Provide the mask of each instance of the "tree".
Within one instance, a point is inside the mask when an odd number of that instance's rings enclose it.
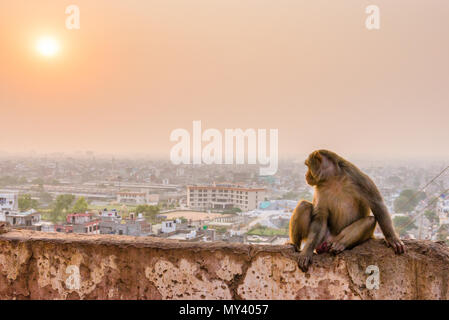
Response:
[[[75,196],[70,194],[64,194],[58,196],[53,203],[52,207],[53,207],[51,214],[51,220],[54,222],[65,220],[66,215],[72,205],[73,201],[75,200]]]
[[[415,229],[417,228],[415,224],[411,221],[413,221],[411,217],[407,216],[396,216],[393,220],[393,221],[395,228],[399,233],[401,237],[405,236],[410,230]]]
[[[395,199],[394,204],[394,208],[395,212],[400,213],[412,212],[420,201],[426,198],[426,196],[425,192],[418,192],[418,193],[414,190],[410,189],[406,189],[401,192],[398,198]]]
[[[141,213],[145,215],[146,217],[153,218],[158,214],[159,214],[160,210],[158,206],[146,205],[140,205],[136,207],[135,211],[137,214]]]
[[[87,202],[84,197],[79,197],[73,206],[71,210],[71,212],[76,213],[83,213],[87,211],[89,206]]]
[[[241,209],[237,207],[232,207],[234,208],[227,209],[223,211],[223,213],[228,214],[234,214],[242,212],[242,210]]]
[[[23,212],[32,209],[37,209],[39,204],[37,200],[33,199],[32,199],[30,194],[23,194],[25,195],[20,196],[18,200],[18,206],[20,211]]]
[[[439,224],[439,217],[434,210],[426,210],[424,214],[425,216],[429,221],[431,225],[431,233],[433,236],[434,226],[435,224]]]

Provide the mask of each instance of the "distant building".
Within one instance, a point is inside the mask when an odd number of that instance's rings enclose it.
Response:
[[[12,212],[6,211],[4,213],[4,220],[9,223],[14,228],[22,228],[34,230],[40,230],[40,226],[38,226],[41,220],[41,214],[37,212],[33,209],[25,212],[10,211]]]
[[[12,191],[0,191],[0,211],[4,211],[6,210],[10,211],[14,211],[18,210],[18,192]]]
[[[47,221],[43,221],[41,220],[40,222],[36,224],[36,225],[40,227],[40,231],[43,232],[55,232],[54,224],[51,222]]]
[[[90,213],[75,213],[73,214],[69,214],[66,216],[66,220],[68,224],[81,224],[86,223],[91,221],[91,218],[92,214]]]
[[[54,225],[54,231],[56,232],[69,233],[73,233],[73,225]]]
[[[129,204],[148,204],[152,203],[156,204],[159,200],[159,195],[157,194],[151,194],[144,192],[118,192],[117,195],[117,201],[118,203]]]
[[[164,233],[171,233],[176,231],[176,222],[171,220],[169,221],[163,221],[161,224],[161,232]]]
[[[269,201],[264,201],[259,204],[259,209],[262,210],[282,210],[293,211],[296,207],[298,205],[298,201],[294,200],[271,200]]]
[[[87,234],[100,234],[100,225],[99,227],[100,221],[98,220],[93,220],[91,221],[86,222],[79,224],[74,224],[73,227],[73,231],[74,233]]]
[[[62,225],[55,225],[53,229],[57,232],[69,233],[92,234],[100,234],[100,220],[94,217],[92,213],[75,213],[71,214],[68,214],[66,218],[66,224]]]
[[[245,187],[229,184],[213,184],[215,185],[189,186],[187,188],[187,206],[192,209],[201,210],[206,210],[210,209],[221,210],[236,208],[238,208],[244,211],[249,211],[257,208],[260,202],[264,201],[266,194],[266,188],[261,188]]]
[[[129,235],[132,236],[146,236],[152,234],[151,224],[147,223],[144,217],[140,213],[136,218],[135,213],[130,213],[129,218],[125,219],[118,215],[117,211],[114,210],[110,212],[105,211],[101,213],[100,220],[101,220],[99,224],[101,234]]]

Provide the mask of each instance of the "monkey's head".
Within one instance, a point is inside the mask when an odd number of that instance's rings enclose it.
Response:
[[[314,186],[320,183],[324,182],[330,178],[336,176],[339,172],[338,160],[338,156],[331,151],[323,150],[319,150],[312,152],[306,160],[305,164],[308,168],[306,175],[306,180],[309,185]]]

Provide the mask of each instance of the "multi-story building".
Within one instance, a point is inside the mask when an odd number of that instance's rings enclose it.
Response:
[[[100,228],[100,233],[103,234],[132,235],[130,236],[146,236],[151,234],[152,230],[152,226],[145,219],[142,214],[137,214],[137,217],[135,213],[130,213],[128,218],[125,219],[120,216],[117,211],[114,210],[110,212],[105,211],[101,214],[100,218],[101,220],[99,224]]]
[[[0,211],[4,211],[6,210],[10,211],[14,211],[18,210],[18,192],[6,191],[0,191]]]
[[[215,184],[211,185],[203,185],[187,186],[187,206],[192,209],[203,210],[213,209],[216,210],[222,210],[235,208],[239,208],[243,211],[248,211],[256,209],[259,203],[265,200],[266,192],[266,188],[256,188],[230,184]]]
[[[57,232],[72,233],[96,234],[100,234],[100,220],[95,217],[90,213],[76,213],[72,214],[68,214],[66,218],[67,223],[63,225],[55,225],[53,229]]]

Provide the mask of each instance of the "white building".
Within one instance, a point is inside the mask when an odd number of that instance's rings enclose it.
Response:
[[[12,191],[0,191],[0,211],[4,211],[6,210],[13,211],[18,210],[18,192]]]
[[[176,230],[176,225],[175,221],[163,221],[161,225],[161,232],[164,233],[168,233],[175,232]]]
[[[41,221],[41,214],[37,212],[33,209],[30,210],[25,212],[5,212],[5,221],[9,222],[12,227],[30,227],[38,225]]]
[[[229,184],[213,184],[215,185],[193,186],[187,186],[187,206],[192,209],[202,210],[215,209],[221,210],[234,208],[235,207],[239,208],[243,211],[255,210],[260,202],[264,201],[266,194],[266,188],[259,188],[245,187]]]
[[[117,195],[117,202],[119,203],[130,204],[157,204],[159,200],[159,195],[157,194],[150,194],[146,192],[118,192]]]

